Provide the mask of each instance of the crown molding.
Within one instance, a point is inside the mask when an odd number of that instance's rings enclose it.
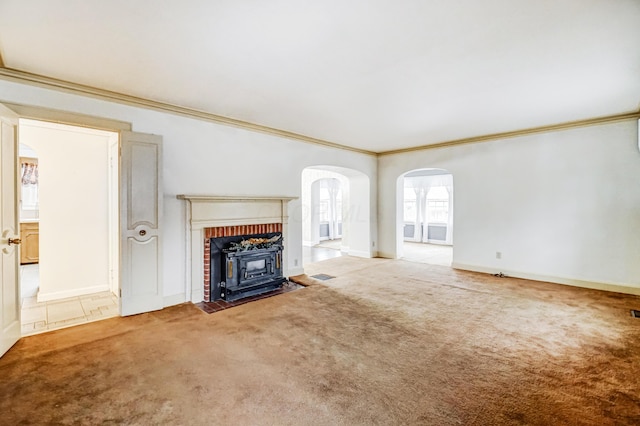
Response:
[[[322,146],[375,156],[376,152],[351,147],[296,133],[218,115],[203,111],[162,102],[138,97],[49,77],[4,67],[0,61],[0,78],[21,83],[47,88],[119,103],[189,117],[262,133]]]
[[[546,132],[563,130],[622,121],[634,119],[640,119],[640,110],[638,111],[594,118],[574,121],[519,130],[485,135],[442,142],[426,145],[386,151],[377,153],[379,157],[389,155],[419,151],[460,145],[474,143],[495,141],[500,139],[511,138],[533,134]]]
[[[296,133],[248,122],[194,109],[120,93],[13,69],[5,67],[0,53],[0,78],[21,83],[114,102],[207,121],[294,140],[317,145],[369,155],[377,157],[474,143],[487,142],[539,133],[562,130],[640,118],[640,110],[632,112],[543,126],[513,131],[496,133],[387,151],[377,152],[351,147]]]
[[[15,113],[21,118],[52,122],[62,124],[116,132],[124,130],[131,131],[132,127],[131,123],[87,115],[52,109],[41,107],[12,103],[0,99],[0,103],[8,108]]]

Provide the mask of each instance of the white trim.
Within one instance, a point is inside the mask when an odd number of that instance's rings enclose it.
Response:
[[[95,286],[89,287],[85,287],[78,289],[67,290],[55,292],[44,293],[40,290],[37,294],[37,302],[44,302],[73,297],[83,296],[84,295],[108,291],[111,292],[108,284],[104,285]]]
[[[369,258],[376,257],[374,253],[364,251],[356,250],[349,250],[348,253],[349,257],[350,256],[365,258]]]
[[[453,245],[446,242],[446,240],[438,240],[430,239],[425,242],[422,244],[426,244],[439,245],[448,246],[452,247]]]
[[[536,281],[548,282],[558,284],[591,289],[629,294],[634,295],[640,295],[640,287],[635,287],[627,285],[580,280],[560,277],[541,275],[517,271],[501,270],[481,266],[464,264],[453,262],[451,268],[477,272],[492,274],[502,273],[509,277],[526,279]]]
[[[639,119],[640,111],[636,111],[608,116],[555,124],[513,131],[490,134],[411,147],[379,152],[375,152],[319,139],[291,132],[227,117],[207,112],[125,94],[102,89],[14,69],[4,66],[0,57],[0,79],[68,93],[143,108],[222,124],[313,144],[360,153],[376,157],[401,153],[432,149],[471,143],[486,142],[538,133],[555,131],[633,119]]]
[[[253,224],[260,224],[281,223],[282,217],[280,216],[268,216],[270,217],[258,218],[253,218],[249,217],[245,218],[223,219],[213,220],[209,219],[201,220],[191,220],[192,226],[197,226],[203,228],[226,226],[233,226]]]
[[[394,254],[387,252],[377,251],[374,257],[376,257],[390,259],[400,259],[400,257],[398,257]]]
[[[179,294],[168,296],[164,296],[163,300],[163,304],[165,308],[171,306],[177,305],[185,302],[186,301],[186,297],[185,293],[181,293]]]
[[[197,195],[181,194],[176,196],[179,199],[197,202],[253,202],[286,201],[291,201],[299,197],[281,196],[229,196],[207,195]]]
[[[202,120],[268,134],[309,143],[375,156],[374,152],[348,146],[262,125],[222,116],[208,112],[120,93],[62,80],[4,67],[0,64],[0,79],[11,81],[16,81],[22,84],[28,84],[38,87],[43,87],[50,90],[56,90],[82,96],[163,112]]]
[[[189,300],[187,295],[192,295],[192,301],[193,299],[193,292],[195,289],[193,288],[192,273],[191,263],[192,259],[192,248],[191,250],[192,238],[191,225],[189,219],[191,216],[191,203],[186,201],[185,206],[185,236],[186,240],[185,247],[185,301]],[[198,300],[204,300],[204,289],[201,290]]]

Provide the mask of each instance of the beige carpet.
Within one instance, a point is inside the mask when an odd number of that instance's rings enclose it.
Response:
[[[310,287],[208,315],[189,303],[136,317],[118,318],[25,338],[0,360],[0,424],[114,424],[369,425],[375,424],[476,425],[538,424],[543,425],[640,425],[640,319],[630,317],[629,309],[640,309],[639,297],[455,271],[445,267],[379,259],[356,259],[347,256],[309,265],[307,274],[326,273],[337,278],[324,282],[301,277]]]

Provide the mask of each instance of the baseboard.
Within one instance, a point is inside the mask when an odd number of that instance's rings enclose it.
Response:
[[[560,277],[540,275],[523,272],[506,270],[498,270],[494,268],[489,268],[481,266],[464,264],[453,262],[451,268],[491,274],[503,273],[505,276],[552,283],[577,287],[636,295],[640,295],[640,287],[636,287],[618,284],[607,283],[591,281],[572,279]]]
[[[356,257],[367,258],[371,258],[373,257],[372,253],[358,250],[349,250],[348,255]]]
[[[181,293],[179,294],[168,296],[164,296],[163,301],[163,306],[166,307],[177,305],[185,302],[186,301],[186,297],[185,293]]]
[[[394,254],[389,253],[380,251],[377,251],[375,257],[391,259],[396,259],[396,255]]]
[[[36,298],[37,302],[43,302],[75,297],[101,292],[110,291],[110,288],[108,284],[104,285],[88,287],[84,287],[79,289],[67,290],[55,292],[43,292],[39,290]]]

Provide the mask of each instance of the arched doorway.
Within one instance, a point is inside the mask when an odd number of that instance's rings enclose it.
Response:
[[[400,231],[398,237],[400,250],[397,257],[420,262],[447,266],[451,266],[453,247],[453,176],[449,171],[442,169],[425,168],[411,171],[400,176],[398,188],[401,192],[398,197],[400,214],[398,227]]]
[[[347,254],[362,257],[372,257],[371,246],[369,178],[361,172],[345,168],[329,166],[313,166],[303,170],[301,180],[302,231],[303,251],[303,264],[327,259]]]

